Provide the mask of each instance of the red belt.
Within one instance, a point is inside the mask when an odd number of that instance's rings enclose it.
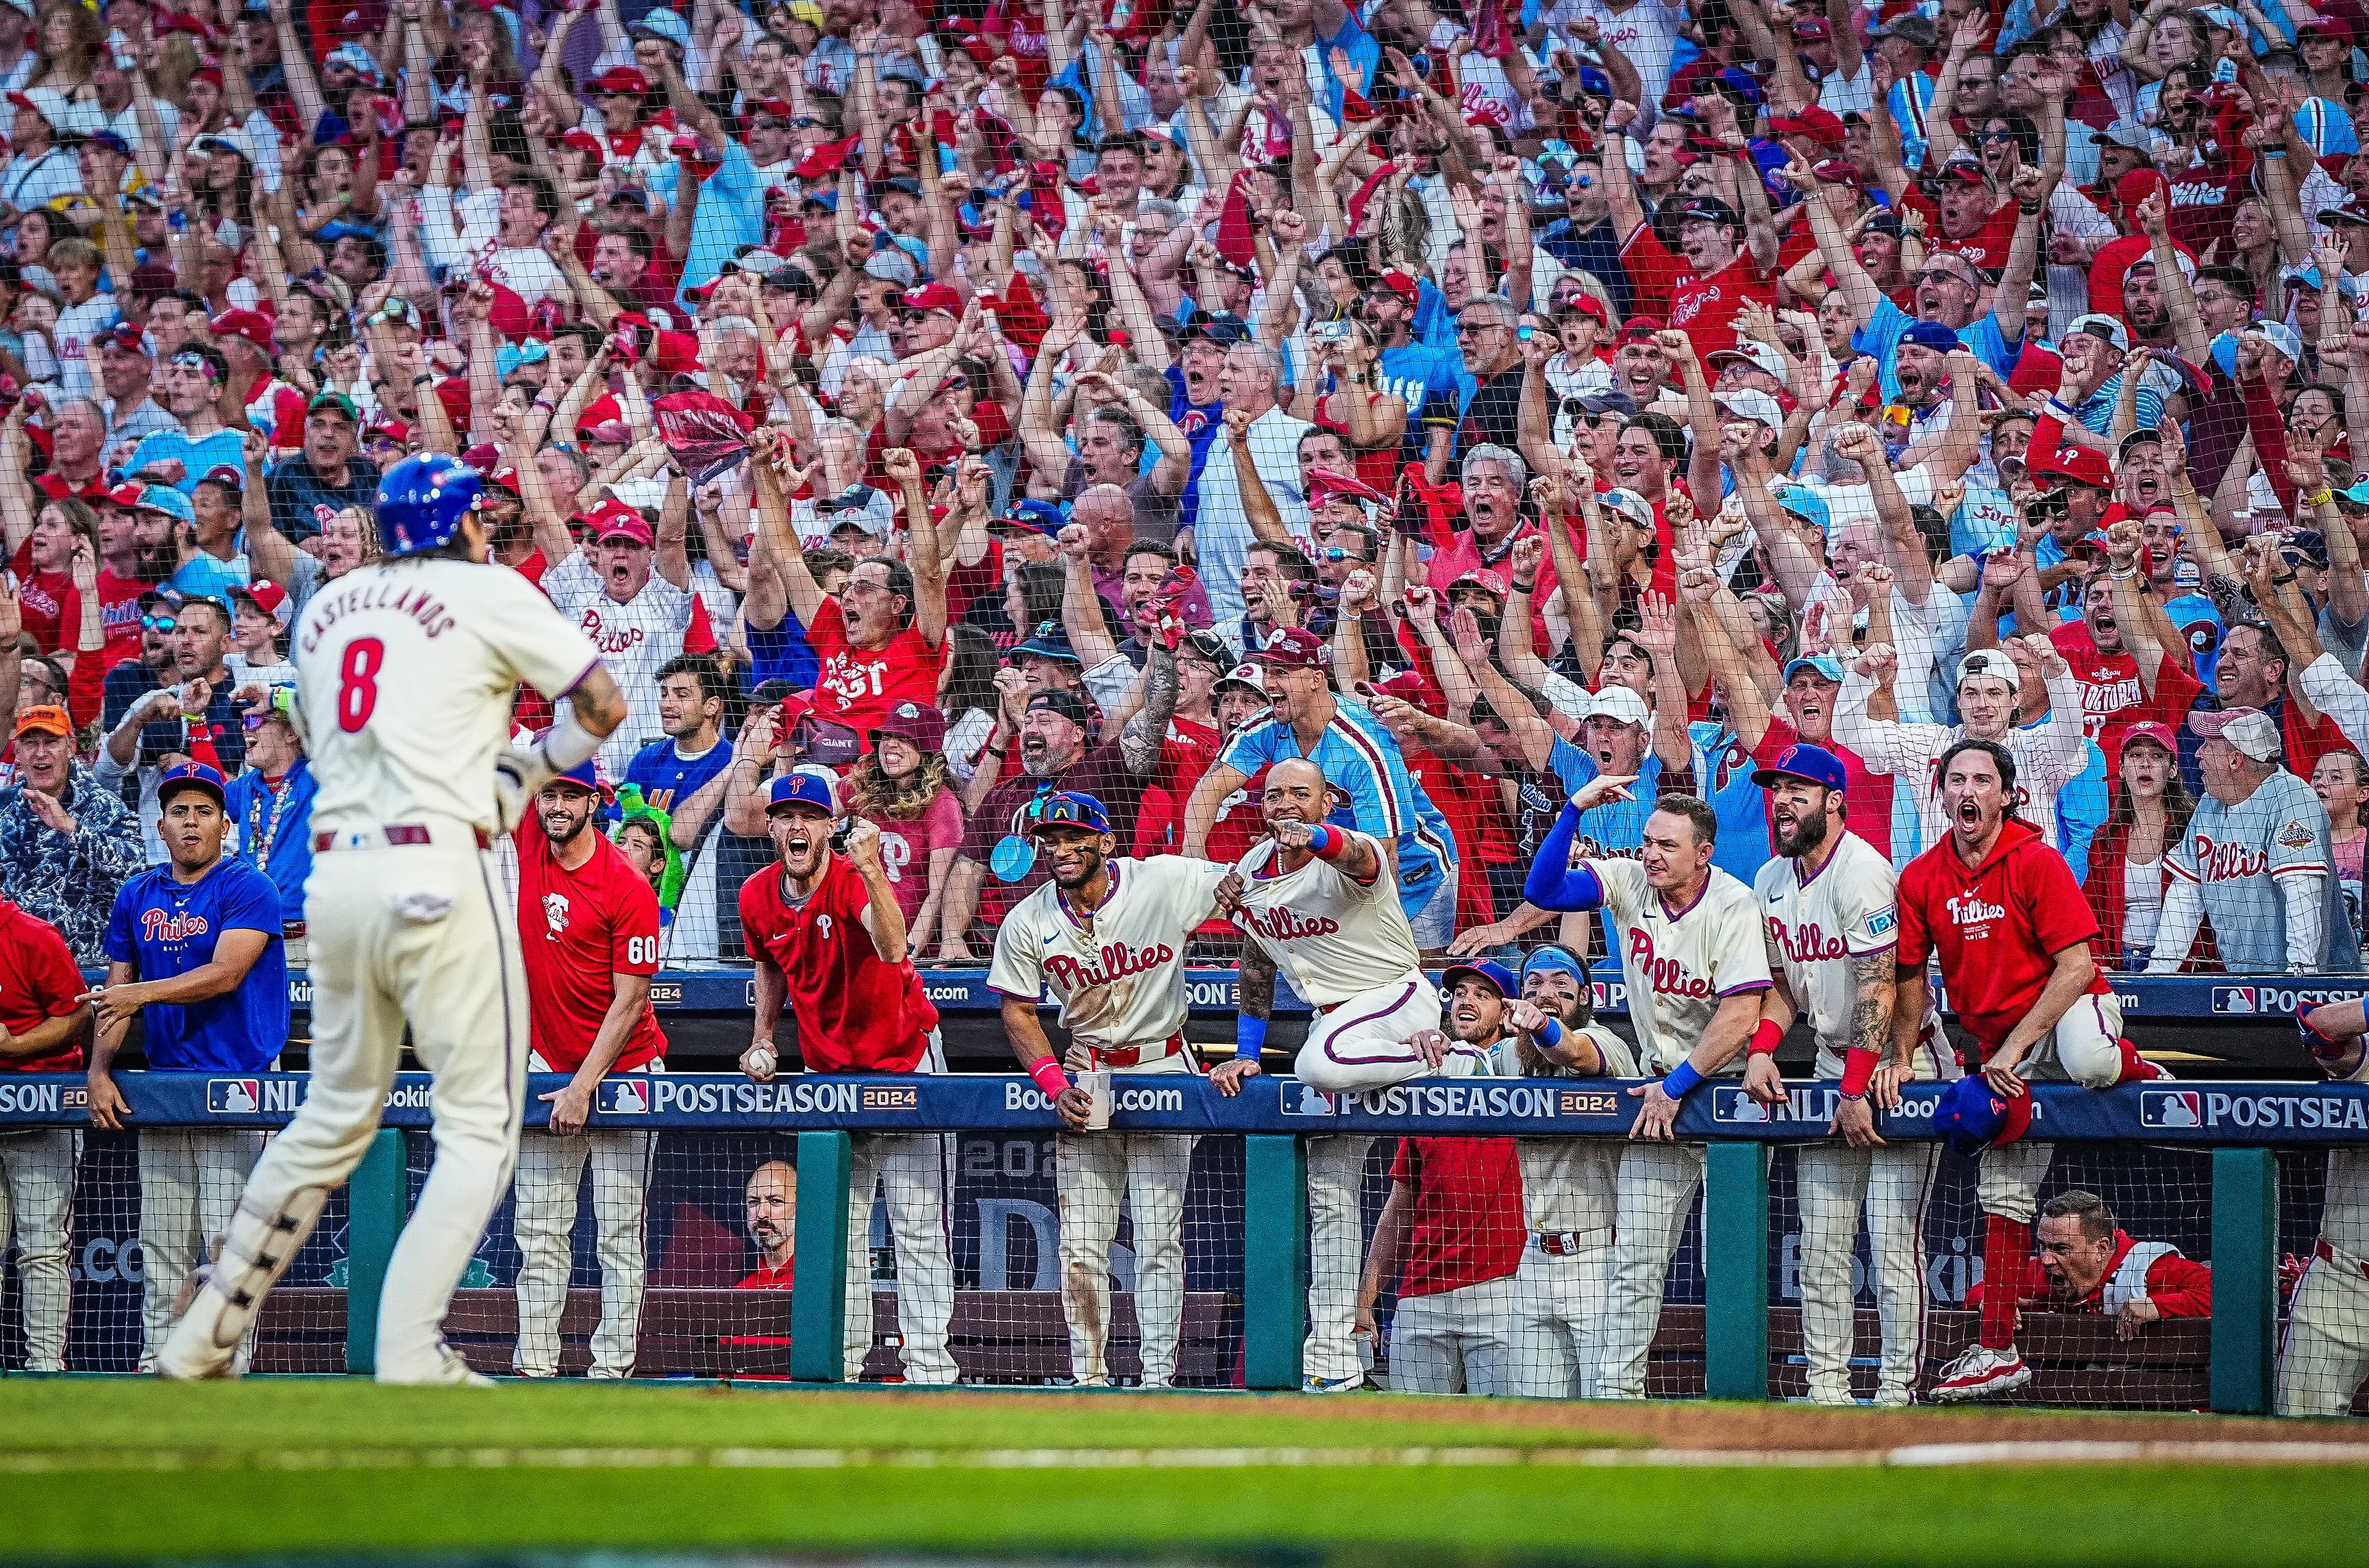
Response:
[[[2369,1276],[2369,1261],[2354,1259],[2349,1263],[2338,1256],[2337,1250],[2324,1238],[2316,1242],[2315,1255],[2319,1259],[2330,1262],[2340,1267],[2348,1266],[2357,1269],[2365,1276]]]
[[[1548,1255],[1565,1256],[1574,1255],[1584,1250],[1583,1236],[1576,1232],[1559,1233],[1534,1233],[1532,1240],[1538,1251]]]
[[[1146,1056],[1146,1047],[1128,1047],[1107,1050],[1097,1047],[1090,1047],[1093,1059],[1098,1066],[1125,1067],[1136,1066],[1146,1060],[1160,1060],[1182,1052],[1185,1047],[1185,1039],[1181,1032],[1163,1041],[1150,1056]]]
[[[432,844],[435,841],[431,830],[425,825],[396,823],[372,829],[344,830],[322,830],[314,834],[312,848],[315,854],[328,853],[339,847],[341,841],[359,835],[374,835],[388,847],[406,847]],[[482,829],[473,829],[475,844],[480,851],[490,850],[493,841]]]

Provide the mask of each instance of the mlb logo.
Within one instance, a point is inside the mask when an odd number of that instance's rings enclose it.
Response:
[[[209,1079],[207,1085],[207,1108],[210,1114],[251,1114],[260,1110],[261,1086],[258,1079]]]
[[[2251,986],[2223,986],[2212,988],[2211,1009],[2214,1013],[2251,1014],[2258,1011],[2258,988]]]
[[[602,1114],[626,1116],[649,1114],[649,1086],[647,1080],[633,1077],[602,1080],[599,1108]]]
[[[2202,1093],[2196,1091],[2147,1090],[2142,1092],[2140,1111],[2142,1126],[2148,1128],[2197,1128],[2203,1125]]]
[[[1713,1090],[1713,1118],[1715,1122],[1729,1124],[1762,1124],[1769,1120],[1768,1107],[1753,1098],[1741,1088],[1720,1087]]]
[[[1301,1083],[1287,1082],[1280,1085],[1280,1112],[1287,1116],[1330,1117],[1341,1112],[1341,1097],[1333,1093],[1316,1091]]]

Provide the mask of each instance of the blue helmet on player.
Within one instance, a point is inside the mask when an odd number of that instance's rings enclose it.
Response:
[[[441,549],[459,534],[463,519],[478,506],[485,482],[477,471],[447,454],[423,453],[398,461],[383,475],[373,509],[384,555],[392,558]]]

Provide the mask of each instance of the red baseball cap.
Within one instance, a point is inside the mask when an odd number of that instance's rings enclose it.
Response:
[[[2178,755],[2178,746],[2172,731],[2166,726],[2157,722],[2134,724],[2123,734],[2122,745],[2125,750],[2134,742],[2143,739],[2155,743],[2175,757]]]
[[[933,281],[921,288],[908,291],[903,295],[903,309],[907,311],[941,312],[959,316],[965,308],[964,300],[959,292],[945,283]]]
[[[1416,280],[1403,270],[1394,269],[1385,270],[1380,276],[1379,282],[1382,287],[1410,305],[1416,303],[1419,293],[1419,286]]]
[[[1799,137],[1808,139],[1830,150],[1839,150],[1845,144],[1846,132],[1842,120],[1830,110],[1814,105],[1804,108],[1795,114],[1771,117],[1768,129],[1778,137]]]
[[[1304,628],[1294,627],[1277,630],[1271,635],[1264,645],[1249,656],[1253,662],[1273,668],[1314,670],[1322,670],[1330,668],[1330,647],[1325,639]]]
[[[588,84],[592,91],[602,94],[631,94],[647,96],[651,89],[645,74],[637,68],[621,65],[611,67]]]
[[[1636,315],[1631,317],[1624,326],[1620,336],[1623,342],[1648,340],[1656,333],[1664,329],[1665,324],[1659,318],[1647,315]]]
[[[238,338],[248,342],[268,356],[273,351],[273,327],[270,319],[258,312],[245,309],[231,309],[211,319],[210,331],[213,337]]]
[[[2075,445],[2061,448],[2053,456],[2029,468],[2030,475],[2037,482],[2048,477],[2055,477],[2099,489],[2110,489],[2113,484],[2109,460],[2104,452],[2088,446]]]

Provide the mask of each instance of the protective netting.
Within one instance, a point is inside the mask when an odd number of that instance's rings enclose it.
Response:
[[[2282,1150],[2278,1156],[2278,1242],[2282,1262],[2278,1287],[2283,1313],[2275,1400],[2279,1413],[2301,1415],[2369,1414],[2369,1269],[2364,1269],[2361,1236],[2369,1218],[2362,1209],[2369,1167],[2358,1151]]]

